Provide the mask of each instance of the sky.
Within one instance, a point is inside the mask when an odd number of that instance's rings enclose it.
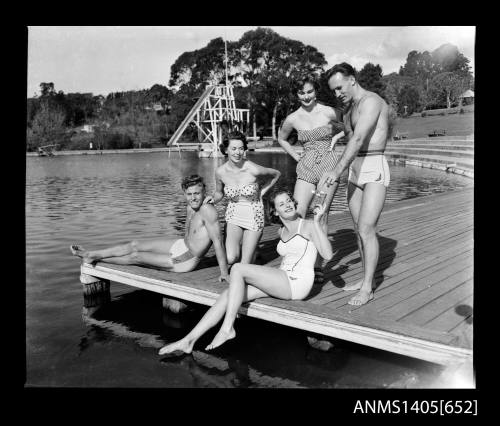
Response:
[[[229,41],[237,41],[244,33],[257,27],[246,26],[138,27],[126,26],[74,27],[52,27],[30,26],[28,30],[28,66],[27,97],[40,94],[40,82],[53,82],[55,91],[89,93],[106,95],[111,92],[146,89],[155,84],[168,86],[171,66],[182,53],[202,48],[212,39],[222,37]],[[359,70],[368,62],[381,65],[384,75],[400,70],[410,50],[431,51],[446,43],[454,44],[469,60],[474,71],[475,27],[446,26],[406,27],[346,27],[268,26],[279,34],[315,47],[324,54],[328,64],[326,69],[340,62],[348,62]]]

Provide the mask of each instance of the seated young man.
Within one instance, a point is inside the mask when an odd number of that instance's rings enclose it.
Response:
[[[92,264],[98,261],[116,264],[129,265],[152,266],[175,272],[188,272],[194,270],[213,243],[221,274],[219,280],[228,280],[228,270],[226,253],[221,236],[221,230],[218,220],[218,215],[214,206],[210,204],[203,204],[206,195],[204,179],[196,174],[184,178],[181,184],[187,202],[186,211],[186,228],[184,238],[174,239],[163,238],[144,240],[134,240],[126,244],[100,250],[91,251],[77,245],[70,246],[72,254],[82,258],[83,262]]]

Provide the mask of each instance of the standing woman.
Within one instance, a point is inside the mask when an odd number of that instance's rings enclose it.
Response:
[[[298,214],[296,208],[296,202],[287,190],[277,190],[271,197],[271,203],[274,208],[274,215],[279,217],[283,226],[278,232],[280,239],[277,246],[277,251],[283,258],[279,268],[260,265],[236,263],[231,270],[229,288],[225,289],[219,297],[189,334],[180,340],[166,345],[159,350],[160,355],[180,351],[186,353],[191,353],[195,343],[204,333],[224,319],[218,332],[212,341],[206,348],[208,350],[216,348],[237,335],[234,329],[235,318],[242,303],[265,297],[271,297],[287,300],[302,300],[306,298],[312,289],[314,278],[314,265],[318,251],[324,259],[330,259],[333,255],[332,248],[327,236],[319,222],[325,213],[325,206],[321,205],[315,208],[315,216],[313,221],[302,219]]]
[[[282,148],[293,158],[297,161],[297,178],[294,189],[294,197],[298,203],[297,210],[299,215],[304,218],[315,193],[325,192],[323,204],[326,212],[322,218],[321,224],[325,233],[327,233],[328,221],[328,213],[335,193],[338,186],[338,181],[334,184],[329,186],[317,187],[321,178],[326,171],[333,170],[340,157],[335,151],[335,144],[344,134],[340,120],[333,108],[317,102],[316,97],[317,82],[313,77],[308,76],[298,82],[297,86],[297,93],[301,106],[295,111],[286,117],[278,135],[278,141]],[[287,140],[293,129],[297,130],[298,140],[304,147],[304,154],[300,157]],[[317,264],[316,273],[321,280],[323,273]]]
[[[228,160],[216,169],[215,175],[216,179],[216,187],[214,195],[206,201],[219,202],[225,195],[229,200],[225,214],[226,226],[226,249],[228,264],[231,265],[236,262],[245,263],[252,263],[257,245],[262,235],[264,227],[264,207],[262,198],[276,182],[281,175],[279,171],[271,168],[266,168],[246,159],[244,154],[247,149],[246,137],[241,132],[233,132],[228,134],[221,145],[221,151],[228,156]],[[257,180],[261,177],[267,177],[268,181],[261,189]]]

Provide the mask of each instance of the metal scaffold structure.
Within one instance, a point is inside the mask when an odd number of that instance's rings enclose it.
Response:
[[[175,145],[180,149],[179,139],[189,125],[195,125],[198,130],[198,141],[200,144],[200,156],[220,156],[219,144],[222,142],[224,124],[228,130],[232,130],[236,129],[243,131],[243,126],[248,130],[249,120],[249,109],[236,108],[233,87],[228,81],[227,72],[227,46],[225,63],[226,61],[225,84],[213,85],[207,85],[204,92],[186,116],[169,141],[167,146]]]

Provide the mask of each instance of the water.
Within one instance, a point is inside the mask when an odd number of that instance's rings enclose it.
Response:
[[[166,314],[161,307],[162,296],[112,282],[112,302],[93,313],[85,309],[79,277],[79,261],[70,254],[69,245],[75,243],[97,249],[139,238],[182,235],[185,219],[185,206],[180,184],[183,175],[197,173],[206,179],[209,194],[215,189],[214,168],[224,160],[198,159],[195,153],[172,154],[169,158],[167,153],[91,156],[27,157],[26,174],[26,350],[28,386],[157,387],[293,387],[325,388],[420,387],[433,386],[442,369],[436,365],[341,341],[328,353],[316,351],[307,345],[305,332],[245,317],[237,321],[238,338],[211,354],[201,349],[210,342],[214,333],[209,333],[200,340],[191,356],[167,359],[157,355],[158,347],[185,335],[207,309],[203,305],[178,316]],[[391,183],[387,198],[389,202],[472,185],[472,180],[435,170],[391,165]],[[295,162],[285,155],[249,153],[249,158],[264,166],[277,168],[282,171],[281,181],[292,188],[295,177]],[[344,176],[332,208],[333,212],[346,210]],[[217,207],[222,218],[224,204]]]

